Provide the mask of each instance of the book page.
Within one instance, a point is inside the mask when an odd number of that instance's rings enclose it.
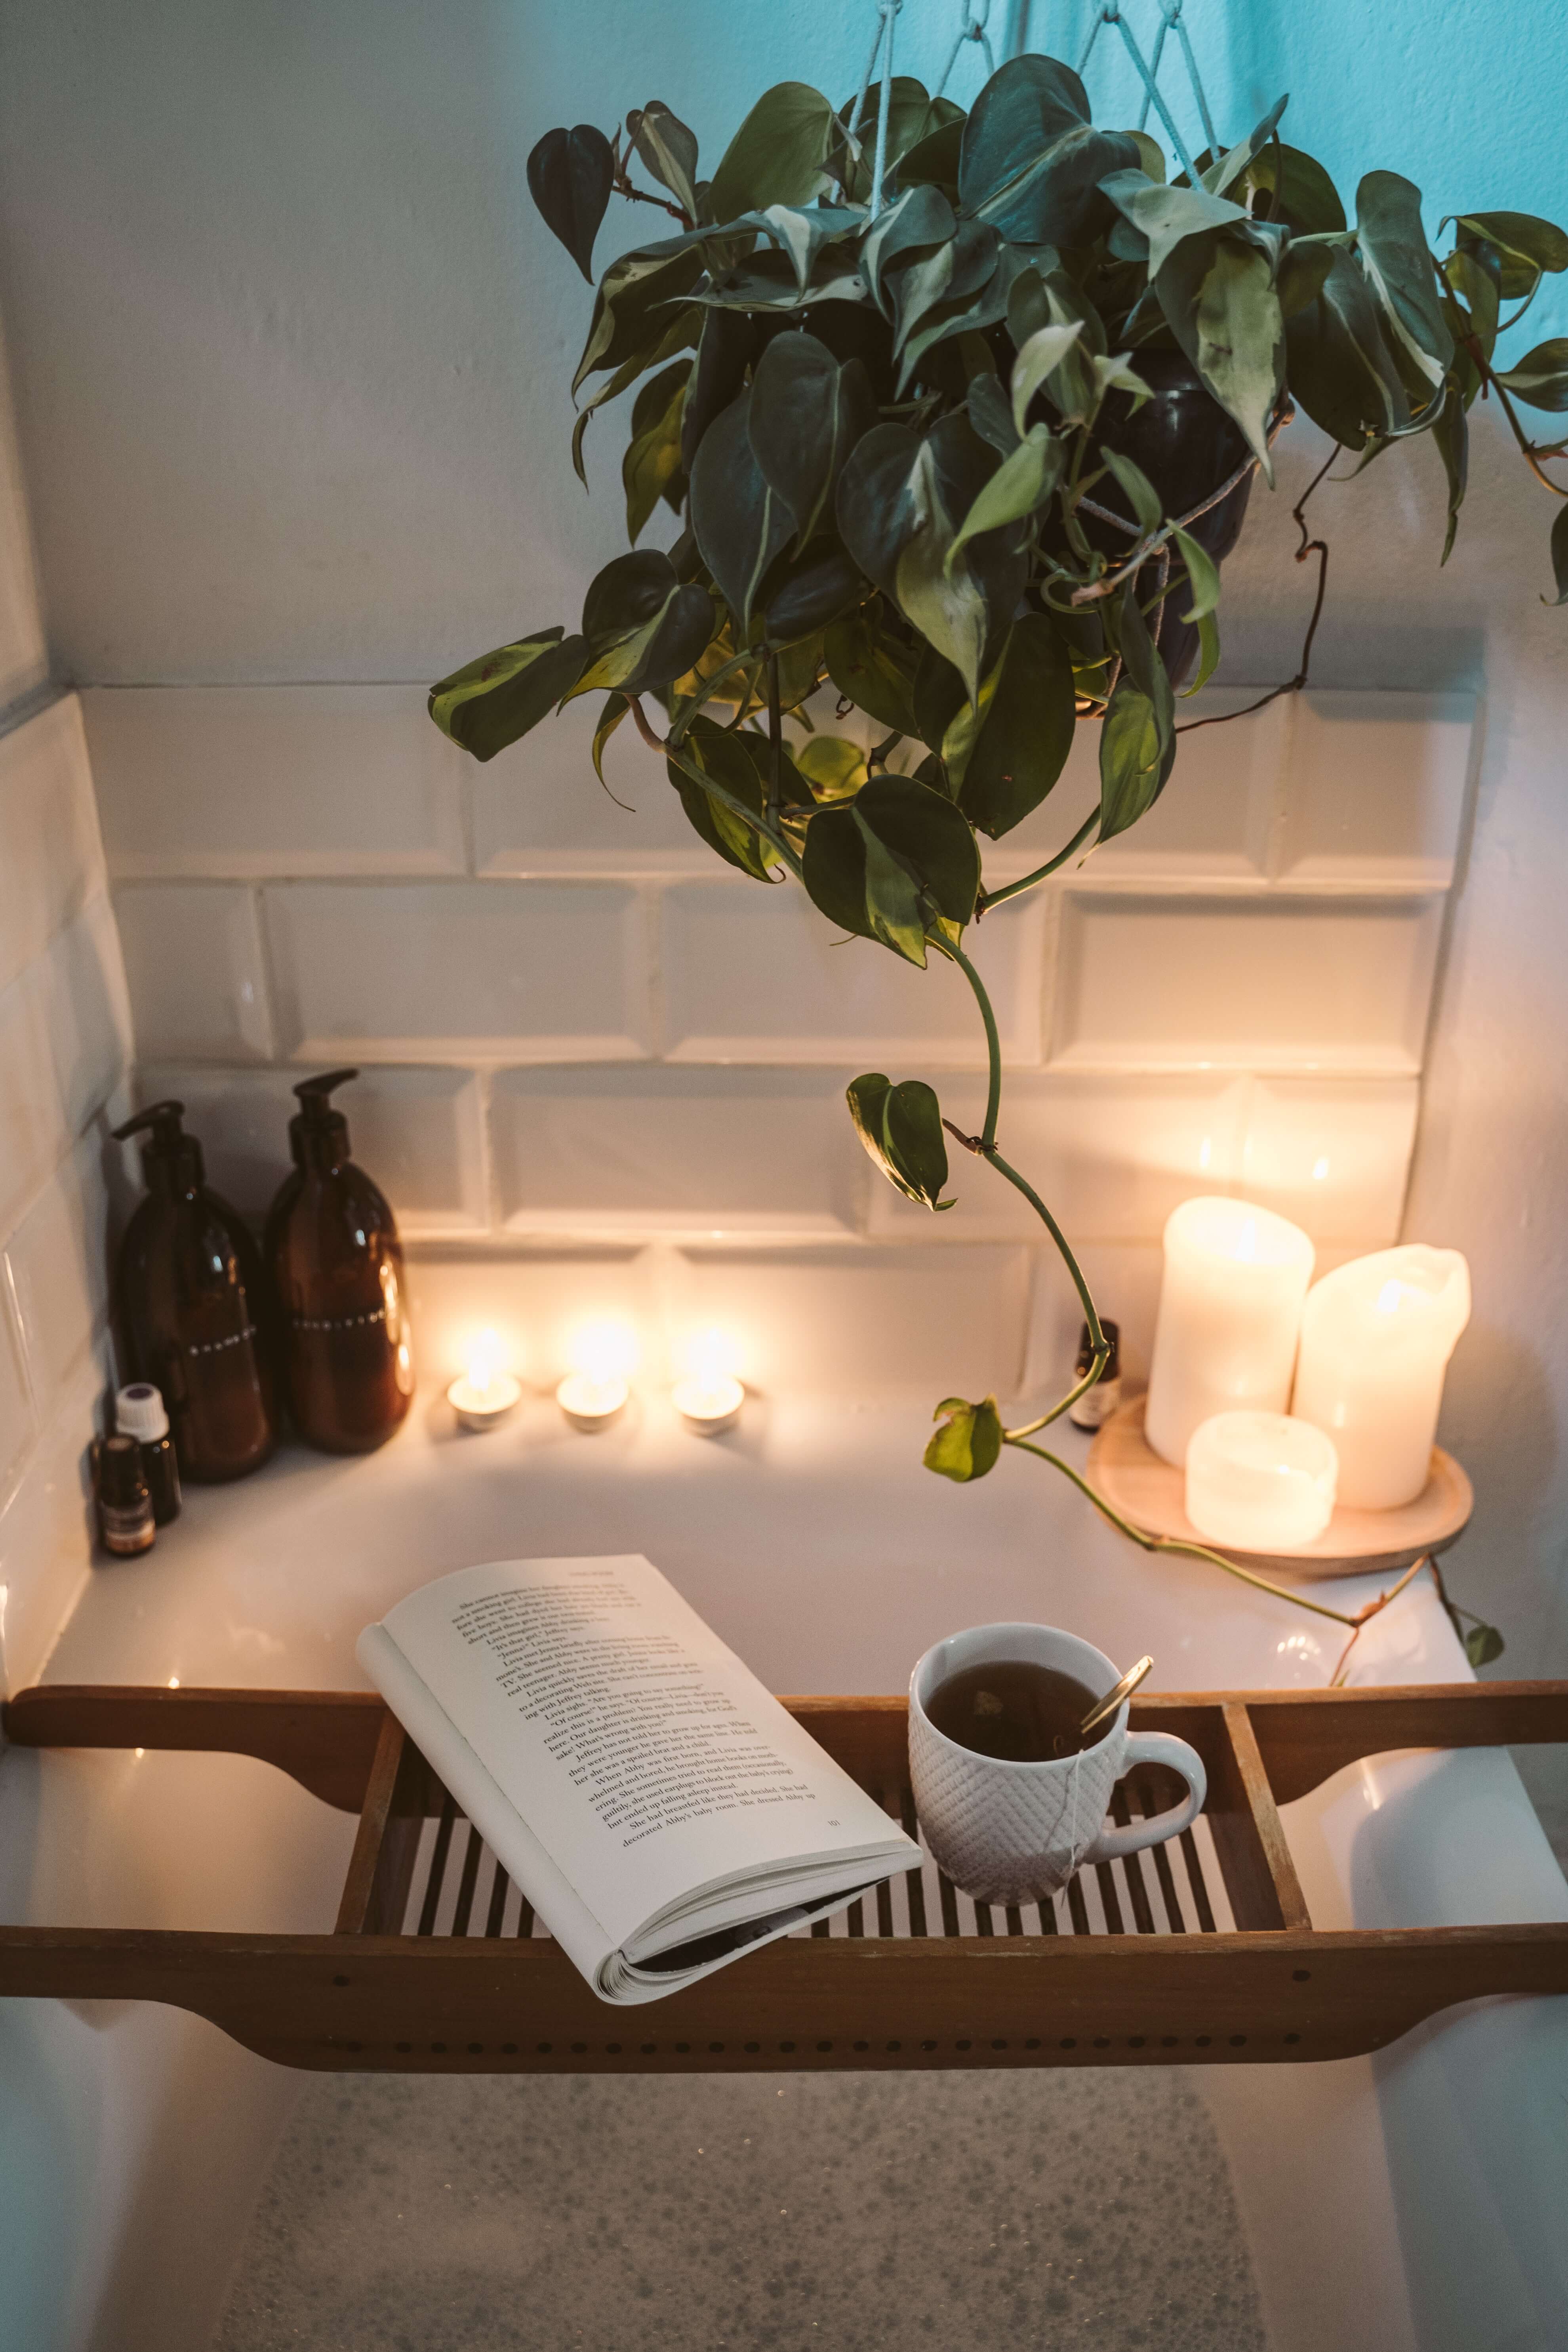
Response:
[[[822,1750],[644,1558],[494,1563],[442,1578],[390,1611],[384,1627],[616,1945],[698,1888],[744,1872],[765,1881],[770,1867],[899,1847],[899,1828]]]

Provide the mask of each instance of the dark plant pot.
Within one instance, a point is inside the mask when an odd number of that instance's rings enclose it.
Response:
[[[1133,363],[1154,394],[1134,413],[1127,394],[1113,394],[1105,404],[1100,439],[1137,464],[1161,496],[1166,516],[1180,518],[1203,504],[1246,463],[1250,450],[1238,426],[1212,398],[1181,353],[1148,352],[1133,354]],[[1173,557],[1173,571],[1179,583],[1163,605],[1158,644],[1173,685],[1181,687],[1196,667],[1199,647],[1198,627],[1178,618],[1191,602],[1184,590],[1184,567]],[[1233,551],[1241,531],[1254,477],[1249,470],[1231,491],[1185,529],[1218,563]],[[1090,515],[1081,517],[1090,542],[1113,559],[1126,555],[1133,537]],[[1109,476],[1098,482],[1092,494],[1096,503],[1132,521],[1131,505]]]

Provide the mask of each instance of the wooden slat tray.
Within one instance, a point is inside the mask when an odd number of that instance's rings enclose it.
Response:
[[[5,1736],[18,1746],[225,1750],[264,1759],[360,1822],[333,1932],[309,1936],[0,1927],[0,1995],[158,2000],[192,2010],[268,2059],[307,2069],[422,2072],[667,2072],[1279,2062],[1335,2058],[1380,2048],[1445,2006],[1488,1994],[1568,1992],[1568,1924],[1318,1933],[1312,1928],[1277,1810],[1354,1759],[1388,1749],[1568,1741],[1568,1682],[1302,1692],[1215,1693],[1134,1698],[1132,1727],[1173,1731],[1200,1750],[1209,1776],[1208,1805],[1191,1834],[1128,1862],[1084,1872],[1054,1904],[995,1912],[957,1895],[930,1861],[830,1922],[744,1957],[699,1985],[649,2005],[621,2009],[599,2001],[529,1911],[418,1752],[374,1695],[45,1686],[24,1693],[4,1709]],[[806,1697],[784,1702],[850,1773],[911,1828],[903,1699]],[[1119,1818],[1170,1801],[1157,1774],[1124,1781],[1112,1801]]]

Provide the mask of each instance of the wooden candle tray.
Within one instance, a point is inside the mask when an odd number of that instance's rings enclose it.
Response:
[[[602,2003],[536,1922],[412,1743],[375,1695],[59,1685],[27,1690],[4,1709],[5,1736],[18,1746],[227,1751],[263,1759],[360,1822],[333,1932],[309,1936],[0,1926],[0,1995],[155,2000],[191,2010],[267,2059],[313,2070],[430,2072],[678,2072],[1249,2063],[1337,2058],[1384,2047],[1442,2008],[1483,1995],[1568,1993],[1568,1924],[1321,1932],[1312,1928],[1277,1810],[1352,1760],[1384,1750],[1568,1741],[1568,1682],[1221,1693],[1135,1697],[1131,1727],[1182,1736],[1205,1758],[1209,1800],[1194,1832],[1129,1861],[1084,1871],[1054,1904],[994,1913],[958,1895],[931,1864],[874,1892],[837,1919],[746,1956],[694,1987],[642,2007]],[[784,1702],[830,1753],[913,1832],[903,1698],[801,1697]],[[1117,1818],[1171,1802],[1175,1780],[1145,1769],[1117,1790]]]

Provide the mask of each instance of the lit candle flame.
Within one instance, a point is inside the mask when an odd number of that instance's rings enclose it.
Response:
[[[466,1376],[476,1402],[482,1402],[502,1370],[503,1349],[499,1334],[492,1328],[488,1328],[477,1335],[469,1346]]]

